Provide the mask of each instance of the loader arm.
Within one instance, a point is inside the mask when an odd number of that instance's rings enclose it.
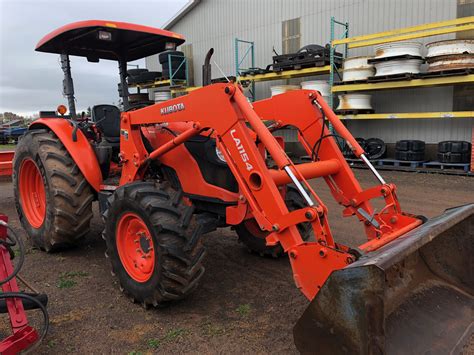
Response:
[[[365,191],[361,189],[334,143],[329,139],[322,142],[320,158],[312,162],[295,166],[257,113],[247,101],[239,87],[228,84],[215,84],[194,91],[188,95],[135,111],[122,113],[121,120],[121,157],[123,164],[121,184],[142,179],[150,161],[157,159],[194,136],[205,131],[212,131],[218,145],[239,185],[241,196],[239,200],[247,203],[260,228],[270,233],[266,242],[279,242],[290,257],[295,283],[307,298],[313,299],[332,271],[343,268],[357,259],[348,247],[335,243],[329,226],[326,207],[306,180],[315,176],[325,176],[337,200],[345,206],[347,215],[355,214],[373,227],[369,234],[369,239],[382,245],[409,228],[413,228],[422,222],[418,219],[402,214],[394,193],[395,186],[387,184]],[[268,101],[268,112],[260,110],[262,115],[270,114],[275,118],[274,111],[288,112],[279,118],[291,121],[290,117],[301,117],[295,124],[307,138],[308,146],[315,143],[322,129],[326,132],[323,117],[327,117],[336,129],[351,145],[359,156],[364,152],[336,117],[330,115],[328,106],[319,109],[318,103],[323,100],[316,91],[301,91],[288,96],[295,108],[291,116],[288,111],[288,103],[283,100]],[[152,152],[147,154],[140,133],[140,126],[167,122],[193,122],[192,126]],[[307,203],[307,207],[289,212],[277,185],[293,182]],[[296,226],[305,222],[311,222],[316,242],[304,242]],[[382,213],[373,216],[368,200],[383,195],[388,203]],[[255,134],[276,163],[278,169],[269,169],[256,143]],[[232,214],[233,209],[228,209],[228,214]]]
[[[254,103],[255,112],[264,120],[271,120],[276,121],[273,130],[289,126],[294,127],[298,130],[298,139],[310,157],[315,161],[328,161],[335,158],[339,163],[340,168],[332,174],[323,176],[335,200],[344,207],[343,216],[356,216],[364,225],[368,240],[378,239],[363,246],[362,249],[374,250],[386,243],[388,239],[391,239],[422,223],[417,219],[405,218],[406,214],[402,213],[395,193],[396,187],[392,184],[385,183],[364,191],[346,162],[333,136],[342,138],[353,150],[359,158],[364,152],[358,143],[328,106],[319,93],[307,90],[291,92]],[[374,213],[370,200],[376,198],[384,198],[387,206],[378,213]],[[335,129],[333,134],[327,127],[324,121],[329,121]],[[390,209],[392,213],[385,215]],[[387,239],[386,234],[391,234]]]

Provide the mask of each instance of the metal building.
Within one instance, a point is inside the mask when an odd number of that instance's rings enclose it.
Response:
[[[349,23],[349,36],[362,35],[433,22],[449,20],[474,15],[474,0],[234,0],[195,0],[189,2],[179,13],[166,24],[165,28],[184,35],[187,43],[180,48],[189,59],[191,75],[195,85],[201,85],[201,67],[207,52],[211,47],[216,50],[213,59],[226,75],[236,75],[235,38],[254,42],[255,66],[263,67],[272,62],[273,49],[278,53],[295,50],[306,44],[325,44],[330,42],[330,19],[333,15],[337,20]],[[437,118],[431,119],[351,120],[347,124],[354,135],[366,138],[379,137],[389,144],[401,139],[420,139],[430,143],[436,143],[442,140],[472,140],[473,118]],[[373,92],[372,104],[376,113],[395,112],[474,111],[473,86],[458,85],[438,87],[396,90]],[[256,98],[261,99],[270,96],[270,86],[304,81],[312,78],[257,83]],[[373,55],[373,46],[349,51],[349,56]],[[416,40],[425,43],[446,39],[456,38],[456,33]],[[146,59],[149,70],[159,70],[158,58],[154,56]],[[213,77],[222,77],[221,71],[213,64]],[[464,37],[474,38],[472,31],[463,33]],[[323,75],[313,79],[325,79]]]

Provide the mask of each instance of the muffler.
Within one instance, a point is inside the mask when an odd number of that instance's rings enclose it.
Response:
[[[294,327],[294,339],[296,347],[301,353],[324,354],[457,354],[466,349],[473,337],[474,325],[474,203],[450,209],[376,251],[364,255],[356,262],[332,273]]]

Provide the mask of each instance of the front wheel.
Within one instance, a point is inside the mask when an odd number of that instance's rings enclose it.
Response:
[[[140,303],[145,307],[149,305],[158,306],[168,302],[184,298],[196,288],[204,272],[203,261],[205,250],[200,238],[202,229],[195,219],[192,206],[186,205],[182,199],[182,191],[175,191],[166,184],[157,184],[150,182],[134,182],[118,188],[110,198],[108,208],[104,215],[105,221],[105,229],[103,235],[107,245],[107,255],[111,261],[113,273],[118,277],[121,288],[132,300]]]

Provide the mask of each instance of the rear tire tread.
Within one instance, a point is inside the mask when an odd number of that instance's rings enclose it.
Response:
[[[40,162],[44,167],[40,170],[46,182],[49,191],[46,195],[46,203],[47,207],[45,220],[40,230],[39,235],[32,237],[33,243],[41,249],[48,251],[54,251],[77,243],[90,229],[90,222],[93,216],[92,211],[92,204],[94,197],[91,187],[62,143],[53,132],[43,129],[28,131],[18,145],[16,156],[19,160],[23,156]],[[18,172],[15,168],[13,180],[15,188],[16,205],[20,220],[24,228],[28,231],[32,228],[23,213],[19,202],[18,181]],[[20,160],[14,165],[19,169]]]

